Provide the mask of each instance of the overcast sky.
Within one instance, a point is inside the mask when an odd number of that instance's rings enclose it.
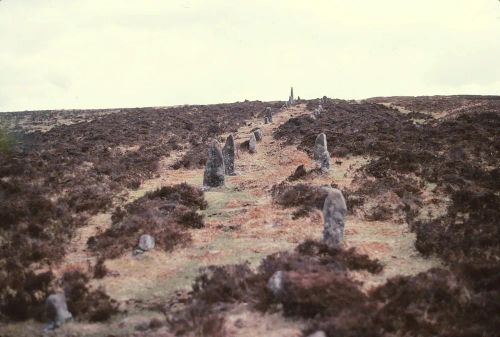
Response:
[[[192,103],[232,102],[246,99],[274,100],[287,98],[289,87],[293,85],[297,94],[305,98],[319,97],[358,98],[385,95],[453,94],[500,94],[500,2],[496,0],[304,0],[248,0],[0,0],[0,111],[41,109],[158,106]]]

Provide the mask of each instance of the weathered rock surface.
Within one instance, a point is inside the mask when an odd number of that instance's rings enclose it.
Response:
[[[256,153],[257,151],[257,143],[256,138],[254,133],[252,133],[249,140],[249,152],[252,153]]]
[[[253,131],[253,132],[255,136],[256,140],[257,141],[261,141],[263,137],[262,130],[258,128]]]
[[[271,107],[267,107],[265,111],[265,118],[266,116],[270,124],[271,123],[273,122],[273,119]]]
[[[314,160],[318,162],[318,163],[322,163],[321,162],[324,152],[327,152],[327,143],[326,136],[323,132],[317,136],[317,137],[315,141],[315,145],[313,153],[314,157]]]
[[[324,243],[330,246],[337,246],[343,241],[344,235],[344,219],[347,213],[347,209],[345,200],[340,190],[332,188],[325,188],[328,193],[324,203],[323,210],[324,224],[323,239]]]
[[[329,171],[330,167],[330,155],[328,151],[324,151],[321,155],[319,163],[320,163],[320,168],[322,173],[326,173]]]
[[[147,251],[151,250],[155,248],[155,238],[148,234],[144,234],[140,236],[139,241],[138,248],[142,250],[143,251]]]
[[[70,313],[68,309],[65,295],[61,293],[51,294],[46,300],[45,304],[46,316],[49,320],[48,324],[47,329],[53,329],[59,327],[72,318],[72,314]]]
[[[225,172],[226,175],[234,175],[235,173],[235,162],[236,152],[234,139],[233,135],[229,135],[226,140],[225,144],[222,150],[224,160]]]
[[[282,294],[283,290],[283,271],[276,271],[271,277],[268,282],[267,284],[267,288],[272,292],[274,296],[278,297]]]
[[[308,337],[327,337],[327,335],[321,330],[315,332],[314,333],[309,335]]]
[[[213,141],[209,149],[209,153],[205,168],[204,174],[203,185],[206,187],[216,187],[223,186],[225,182],[225,170],[224,159],[220,145],[217,140],[213,140]]]

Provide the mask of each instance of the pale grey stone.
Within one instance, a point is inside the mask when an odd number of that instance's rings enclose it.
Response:
[[[268,289],[277,297],[281,295],[283,291],[283,272],[281,271],[276,271],[271,277],[268,281],[267,286]]]
[[[324,203],[323,210],[324,223],[323,242],[329,246],[337,246],[344,240],[344,219],[347,213],[347,209],[345,200],[340,190],[332,188],[325,188],[328,193]]]
[[[139,241],[138,248],[142,250],[143,251],[148,251],[154,249],[155,245],[155,238],[148,234],[144,234],[140,236]]]
[[[267,117],[270,124],[271,123],[273,122],[273,118],[272,111],[271,107],[267,107],[265,111],[265,117]]]
[[[317,136],[317,137],[315,141],[315,146],[313,156],[314,154],[314,160],[320,163],[323,156],[323,153],[328,151],[327,148],[327,143],[326,136],[323,132]]]
[[[72,318],[72,314],[70,313],[68,309],[65,295],[62,293],[58,293],[52,294],[46,299],[45,305],[46,315],[49,321],[46,329],[53,329],[59,327]]]
[[[309,335],[308,337],[327,337],[324,331],[320,330],[315,332],[314,333]]]
[[[320,168],[322,173],[326,173],[329,171],[330,167],[330,155],[328,151],[324,151],[321,155],[320,162]]]
[[[249,152],[252,153],[256,153],[257,151],[257,145],[256,138],[254,133],[252,133],[249,140]]]

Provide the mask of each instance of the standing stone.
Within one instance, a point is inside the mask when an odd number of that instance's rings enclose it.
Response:
[[[146,234],[144,234],[140,236],[139,241],[138,248],[143,251],[148,251],[154,249],[155,245],[155,240],[153,236]]]
[[[252,133],[249,140],[249,152],[252,153],[256,153],[257,151],[256,146],[257,146],[256,142],[256,138],[254,133]]]
[[[264,117],[264,124],[269,124],[269,120],[268,117]]]
[[[321,100],[323,104],[326,104],[328,99],[327,96],[323,96]]]
[[[223,155],[224,159],[225,173],[227,175],[233,175],[235,174],[234,161],[236,156],[234,139],[233,135],[229,135],[226,140],[225,144],[222,150]]]
[[[46,300],[45,305],[46,315],[49,320],[48,324],[47,329],[53,329],[59,327],[72,318],[72,314],[68,311],[65,294],[60,293],[55,294],[51,294]]]
[[[204,187],[218,187],[224,185],[225,177],[225,171],[224,160],[221,148],[219,142],[214,139],[209,149],[209,153],[207,162],[205,167],[203,183]]]
[[[295,101],[294,100],[293,87],[291,87],[291,91],[288,102],[290,106],[294,105]]]
[[[267,117],[269,122],[271,123],[273,122],[272,113],[271,107],[267,107],[265,111],[265,117]]]
[[[344,218],[347,212],[345,200],[340,190],[332,188],[326,188],[328,193],[324,203],[323,210],[324,224],[323,239],[324,243],[331,247],[338,246],[343,241],[344,235]]]
[[[283,290],[283,271],[279,270],[274,273],[268,281],[267,286],[267,287],[271,292],[274,296],[278,297],[282,294]]]
[[[324,151],[321,155],[320,162],[320,168],[322,173],[326,173],[329,171],[330,167],[330,155],[328,151]]]
[[[327,151],[327,143],[326,136],[323,132],[317,136],[317,137],[315,141],[314,156],[314,160],[320,163],[324,152]]]
[[[256,141],[261,141],[263,137],[263,135],[261,129],[257,129],[253,131],[254,135],[255,135]]]

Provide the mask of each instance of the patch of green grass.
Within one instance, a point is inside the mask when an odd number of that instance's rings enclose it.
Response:
[[[205,198],[208,202],[208,208],[201,213],[211,220],[218,220],[222,221],[230,219],[235,214],[241,211],[242,208],[227,208],[227,203],[235,201],[253,203],[257,201],[256,197],[244,191],[239,191],[235,186],[228,185],[228,186],[212,189],[205,192]]]

